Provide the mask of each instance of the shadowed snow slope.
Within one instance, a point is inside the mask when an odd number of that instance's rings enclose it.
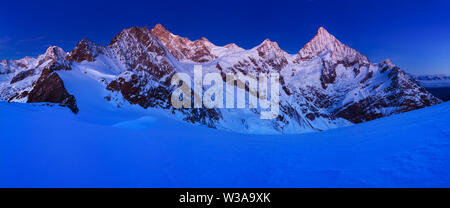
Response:
[[[29,104],[0,102],[0,187],[450,187],[450,102],[430,107],[352,126],[321,132],[296,135],[279,135],[271,136],[230,133],[199,126],[194,127],[186,122],[172,120],[160,115],[150,113],[140,118],[131,118],[127,121],[113,122],[91,122],[87,119],[80,119],[66,108],[40,106],[36,104]]]

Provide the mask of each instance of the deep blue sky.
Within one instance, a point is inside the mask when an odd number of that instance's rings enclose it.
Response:
[[[344,43],[358,50],[372,61],[377,62],[390,58],[403,69],[413,74],[450,73],[450,0],[402,1],[377,0],[373,1],[327,1],[323,0],[277,1],[193,1],[138,1],[130,0],[117,2],[111,1],[78,0],[69,2],[61,1],[4,1],[0,7],[0,59],[16,59],[25,56],[36,56],[44,52],[49,45],[57,45],[68,51],[72,49],[81,38],[85,37],[99,44],[106,45],[121,29],[133,26],[147,26],[152,27],[157,23],[161,23],[173,33],[193,39],[205,37],[218,46],[233,42],[246,49],[254,47],[267,38],[279,43],[280,47],[290,53],[295,53],[314,36],[318,28],[322,25]]]

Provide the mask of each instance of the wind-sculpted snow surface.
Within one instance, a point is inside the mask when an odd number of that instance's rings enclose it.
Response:
[[[450,102],[422,109],[347,127],[327,131],[294,135],[254,135],[234,133],[196,126],[166,117],[161,111],[144,110],[136,105],[124,104],[120,112],[112,105],[105,105],[104,100],[91,97],[78,96],[80,109],[86,109],[75,115],[65,108],[42,106],[38,104],[28,104],[0,102],[0,187],[450,187]],[[98,93],[103,89],[95,87],[97,82],[85,79],[86,89]],[[75,76],[73,71],[65,71],[62,77]],[[76,84],[75,80],[69,80],[67,86]],[[103,105],[102,110],[98,109],[95,105]],[[89,104],[85,102],[87,98],[92,98]]]
[[[288,54],[279,47],[277,43],[267,39],[253,49],[245,50],[234,44],[229,44],[223,47],[214,45],[205,38],[193,41],[173,34],[159,24],[150,30],[146,27],[135,27],[123,30],[106,46],[100,46],[86,39],[81,40],[73,50],[66,55],[62,50],[52,47],[43,55],[36,59],[26,58],[16,61],[3,61],[0,65],[0,99],[12,102],[45,102],[60,103],[83,112],[83,109],[77,105],[78,97],[69,98],[71,94],[79,94],[82,83],[68,87],[64,85],[71,79],[67,76],[63,76],[61,84],[55,87],[51,83],[60,83],[56,77],[45,86],[36,85],[45,68],[52,68],[53,77],[60,76],[68,71],[73,71],[73,76],[83,76],[87,79],[96,81],[98,87],[102,88],[101,97],[119,110],[124,103],[134,104],[146,109],[159,109],[177,119],[214,128],[237,132],[265,134],[270,133],[302,133],[326,130],[372,120],[437,104],[441,102],[423,88],[410,76],[389,60],[379,63],[371,63],[368,58],[342,43],[321,27],[314,38],[301,49],[298,54]],[[279,112],[273,120],[260,120],[261,108],[226,109],[186,108],[175,109],[170,102],[170,98],[177,86],[171,84],[171,78],[176,73],[185,73],[192,76],[194,65],[201,65],[204,73],[219,73],[225,82],[227,74],[243,74],[257,77],[262,73],[279,73],[280,93]],[[249,96],[258,96],[255,92],[245,86],[236,90],[245,90]],[[29,92],[40,92],[41,98],[30,99]],[[45,92],[41,89],[60,89],[59,92]],[[193,93],[192,96],[203,96]],[[203,86],[204,90],[209,86]]]

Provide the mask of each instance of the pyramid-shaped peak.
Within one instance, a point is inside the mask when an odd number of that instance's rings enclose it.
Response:
[[[279,47],[278,43],[270,40],[271,39],[265,39],[260,45],[256,47],[256,49],[260,55],[261,56],[269,54],[273,54],[286,55],[287,53]]]
[[[153,29],[158,30],[165,30],[167,29],[163,26],[161,26],[163,25],[159,23],[155,25]]]
[[[46,54],[58,54],[65,53],[63,49],[57,46],[52,46],[52,45],[48,47],[46,51]]]
[[[270,44],[274,42],[272,41],[268,38],[266,38],[263,42],[263,44]]]
[[[100,54],[105,54],[105,47],[103,46],[98,45],[86,38],[83,38],[72,50],[67,56],[66,59],[70,61],[79,62],[87,60],[87,61],[91,62],[95,61],[95,58]]]
[[[57,60],[62,59],[66,56],[66,52],[61,48],[57,46],[49,46],[46,51],[44,55],[44,57],[52,58]]]
[[[336,41],[339,42],[338,40],[323,27],[320,27],[317,32],[315,36],[311,41],[312,42],[320,42],[325,43],[332,44]]]
[[[258,51],[262,51],[260,50],[267,51],[275,51],[283,53],[287,53],[279,47],[278,43],[267,38],[258,46],[257,47]]]
[[[319,28],[317,33],[322,34],[329,34],[329,32],[322,26],[320,27]]]
[[[86,38],[82,38],[84,39],[81,39],[77,45],[91,45],[96,44],[94,43],[88,39]]]
[[[156,24],[150,31],[151,34],[159,39],[162,43],[168,47],[166,44],[168,44],[172,42],[190,42],[190,40],[186,38],[185,38],[175,35],[169,31],[163,26],[160,24]]]
[[[164,26],[158,23],[159,24],[157,24],[152,28],[151,32],[154,33],[170,33]]]
[[[266,38],[260,45],[259,47],[266,47],[275,48],[279,48],[278,43],[274,41],[272,41],[268,38]]]
[[[96,46],[96,44],[88,39],[86,38],[82,38],[84,39],[81,39],[75,47],[70,53],[73,53],[75,49],[76,50],[82,49],[86,50],[95,46]]]
[[[238,46],[238,45],[234,43],[231,43],[226,45],[223,47],[230,49],[242,49],[242,48]]]
[[[336,61],[343,61],[343,60],[351,62],[357,61],[361,61],[361,63],[368,63],[367,57],[363,56],[357,51],[345,45],[335,38],[335,36],[331,35],[324,27],[320,27],[317,32],[313,39],[309,42],[299,51],[297,60],[308,60],[325,54],[330,53],[332,59]]]
[[[390,67],[394,67],[396,65],[391,61],[393,60],[387,59],[382,62],[381,63],[382,65],[386,65]]]

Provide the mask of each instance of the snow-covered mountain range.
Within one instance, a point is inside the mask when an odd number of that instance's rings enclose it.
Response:
[[[450,87],[450,75],[445,75],[442,74],[438,75],[425,75],[415,76],[415,79],[424,87],[428,88],[445,87]]]
[[[403,71],[389,60],[378,63],[372,63],[357,51],[345,45],[321,27],[313,39],[296,54],[289,54],[280,48],[277,43],[267,39],[254,48],[246,50],[232,43],[224,46],[216,46],[205,38],[193,41],[173,34],[159,24],[152,29],[145,27],[135,27],[123,30],[106,46],[98,45],[86,39],[81,40],[72,51],[67,53],[58,47],[52,46],[42,55],[36,58],[26,57],[20,60],[4,61],[0,62],[0,99],[12,102],[37,102],[58,103],[68,107],[75,113],[82,113],[84,104],[99,100],[95,105],[100,108],[110,104],[119,110],[126,102],[147,109],[155,109],[164,113],[170,117],[215,128],[248,133],[298,133],[325,130],[363,122],[440,103],[442,101],[435,97],[417,83],[414,78]],[[170,85],[171,76],[177,72],[192,73],[195,64],[201,64],[204,73],[215,72],[222,74],[240,72],[246,74],[254,74],[275,72],[280,74],[280,112],[277,118],[272,120],[260,120],[258,109],[195,109],[174,109],[170,103],[170,98],[175,86]],[[99,90],[82,90],[88,84]]]
[[[446,75],[440,74],[442,75],[427,75],[415,76],[415,78],[420,85],[426,89],[435,96],[440,99],[444,101],[449,101],[450,99],[450,75]]]

